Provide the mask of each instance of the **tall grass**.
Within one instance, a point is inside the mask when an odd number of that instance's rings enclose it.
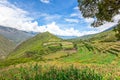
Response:
[[[45,67],[38,65],[34,65],[36,66],[30,66],[29,68],[25,68],[23,67],[15,69],[9,70],[6,72],[2,73],[1,77],[0,75],[0,80],[103,80],[103,76],[97,73],[95,73],[95,71],[88,69],[79,69],[72,66],[67,68],[60,68],[52,66],[53,67],[47,67],[43,66]]]

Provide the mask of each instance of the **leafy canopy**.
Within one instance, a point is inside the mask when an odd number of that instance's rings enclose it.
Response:
[[[83,17],[88,18],[86,17],[92,18],[96,19],[95,20],[91,25],[95,27],[99,27],[99,26],[104,24],[105,21],[111,22],[114,20],[112,19],[115,15],[120,14],[120,0],[78,0],[79,5],[78,5],[81,12],[83,16]],[[115,29],[119,31],[117,31],[119,35],[120,33],[120,28]],[[118,26],[119,28],[120,26],[119,27],[120,24],[120,20]],[[120,39],[120,36],[119,37]]]
[[[120,13],[119,9],[120,11],[120,0],[78,0],[79,6],[79,8],[85,18],[87,17],[96,18],[96,19],[92,25],[92,26],[96,27],[101,25],[105,22],[103,21],[110,21],[108,22],[112,21],[112,17],[113,17],[118,14]]]

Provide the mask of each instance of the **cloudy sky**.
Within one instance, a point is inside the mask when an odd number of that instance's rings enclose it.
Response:
[[[86,19],[82,17],[81,13],[78,9],[77,4],[78,6],[77,0],[0,0],[0,25],[15,28],[20,30],[29,31],[40,32],[44,32],[48,31],[56,35],[67,36],[82,36],[84,35],[97,33],[109,28],[117,24],[118,18],[120,19],[120,15],[119,15],[115,17],[114,18],[115,21],[111,23],[106,22],[105,24],[97,28],[94,28],[89,25],[95,20],[91,18],[86,18]]]

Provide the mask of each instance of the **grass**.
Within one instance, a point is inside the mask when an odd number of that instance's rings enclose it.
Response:
[[[95,64],[113,64],[114,61],[114,63],[120,61],[120,59],[117,59],[117,56],[108,52],[104,53],[101,53],[97,48],[92,45],[85,43],[86,44],[82,43],[78,43],[80,44],[77,44],[77,48],[78,46],[77,51],[78,49],[77,53],[74,54],[70,56],[60,59],[60,61],[67,62],[78,62],[82,63]],[[119,63],[115,63],[118,65],[119,65]],[[98,47],[100,44],[99,45],[96,44]],[[116,45],[115,43],[113,46]],[[103,44],[102,46],[104,46]]]
[[[14,43],[1,35],[0,36],[0,60],[5,58],[9,53],[10,52],[14,49],[15,45]]]
[[[58,67],[60,68],[53,66],[45,66],[37,65],[37,64],[33,66],[32,65],[28,68],[27,66],[27,68],[23,67],[11,69],[6,72],[2,72],[1,76],[0,74],[0,79],[5,80],[103,80],[103,76],[101,74],[97,73],[96,72],[92,70],[87,68],[83,69],[79,69],[73,66],[65,68]]]
[[[31,39],[26,42],[25,42],[17,47],[15,52],[9,56],[14,59],[8,59],[0,62],[0,67],[3,68],[12,65],[16,65],[23,63],[27,64],[29,62],[35,62],[40,64],[40,65],[27,65],[28,68],[24,67],[18,68],[13,68],[6,71],[7,70],[0,71],[1,78],[3,79],[10,80],[8,79],[23,80],[68,80],[105,80],[109,78],[110,78],[113,80],[114,80],[116,75],[119,76],[120,74],[120,58],[113,53],[115,53],[119,54],[120,50],[120,46],[118,41],[114,42],[101,42],[105,40],[98,40],[89,42],[85,41],[76,42],[62,41],[51,34],[45,33],[43,37],[43,35],[38,35],[32,39]],[[74,65],[78,67],[70,67],[70,64],[76,64]],[[83,66],[85,67],[89,67],[90,69],[82,68],[81,69],[79,68]],[[96,72],[100,72],[100,74],[95,72],[92,70],[91,69],[94,69],[98,71]],[[51,38],[45,38],[45,35],[49,36]],[[111,73],[113,73],[112,77],[110,77],[111,75]],[[45,63],[48,66],[44,66]],[[52,65],[58,65],[54,67]],[[42,65],[42,67],[40,66],[41,65]],[[2,74],[3,72],[3,76]]]
[[[45,59],[50,60],[59,59],[60,57],[67,56],[67,53],[63,51],[60,51],[46,55],[43,56],[44,59],[47,60]]]
[[[17,58],[19,59],[15,59],[3,60],[0,61],[0,68],[4,68],[10,66],[11,65],[15,65],[23,63],[25,63],[33,61],[33,59],[29,58]]]
[[[25,41],[21,44],[18,46],[17,47],[13,52],[12,51],[8,58],[10,59],[14,59],[23,57],[24,56],[26,51],[38,51],[43,50],[43,43],[50,42],[48,41],[52,42],[51,41],[55,42],[53,41],[57,42],[55,41],[61,41],[61,39],[57,37],[56,36],[51,34],[52,33],[47,32],[39,34],[32,38]]]

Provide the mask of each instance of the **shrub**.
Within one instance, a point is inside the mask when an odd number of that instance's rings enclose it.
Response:
[[[8,75],[4,75],[1,77],[0,78],[4,80],[8,79],[15,80],[101,80],[103,79],[103,75],[102,77],[101,75],[96,73],[92,70],[88,69],[85,69],[81,70],[74,67],[73,66],[66,68],[62,69],[64,68],[58,68],[53,66],[48,68],[48,66],[45,70],[43,67],[36,64],[35,66],[32,66],[28,68],[24,68],[22,67],[19,69],[17,69],[19,71],[14,70],[16,71],[11,70],[12,71],[9,75],[9,78]],[[15,73],[17,72],[18,72],[19,73]]]

